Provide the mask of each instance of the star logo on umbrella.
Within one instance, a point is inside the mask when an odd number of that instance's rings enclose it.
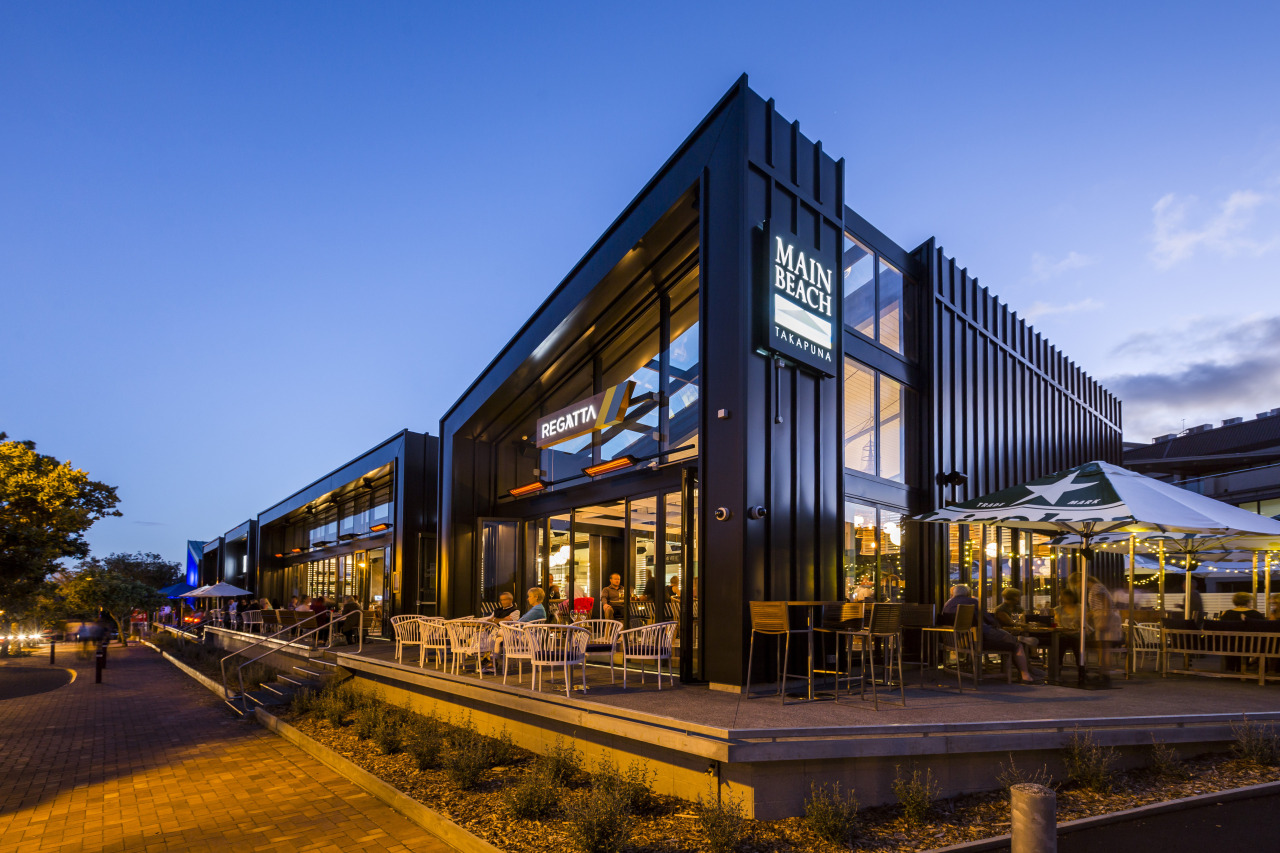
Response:
[[[1066,492],[1082,489],[1089,488],[1091,483],[1077,484],[1074,477],[1070,480],[1059,481],[1037,486],[1028,484],[1025,488],[1032,494],[1018,503],[1024,503],[1036,498],[1040,498],[1052,505],[1056,504]]]

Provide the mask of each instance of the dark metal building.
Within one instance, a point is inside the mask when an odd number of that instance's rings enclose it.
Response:
[[[1041,557],[1029,536],[904,523],[904,516],[1093,459],[1120,461],[1120,404],[930,242],[906,252],[845,205],[844,166],[747,87],[745,76],[731,89],[441,420],[440,599],[444,615],[474,613],[505,589],[522,603],[528,586],[547,589],[557,610],[592,608],[615,572],[627,594],[624,618],[631,624],[668,619],[679,621],[679,671],[684,679],[739,686],[745,671],[749,600],[830,599],[872,594],[882,599],[938,601],[949,581],[982,567],[1009,580],[1034,581]]]

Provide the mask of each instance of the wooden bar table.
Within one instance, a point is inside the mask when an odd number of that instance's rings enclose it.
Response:
[[[1060,684],[1060,638],[1067,633],[1074,633],[1072,630],[1038,623],[1027,623],[1008,626],[1003,626],[1006,631],[1017,636],[1027,636],[1037,639],[1042,645],[1047,638],[1048,644],[1047,683],[1054,685]]]
[[[838,605],[843,603],[838,601],[789,600],[784,602],[788,610],[788,615],[793,608],[804,608],[806,616],[807,650],[808,654],[806,699],[811,700],[818,698],[814,692],[814,636],[816,624],[822,608],[829,605]]]

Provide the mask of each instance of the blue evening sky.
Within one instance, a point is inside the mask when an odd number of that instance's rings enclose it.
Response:
[[[119,487],[125,517],[100,523],[89,534],[95,552],[151,550],[180,561],[186,539],[211,539],[404,427],[436,433],[441,415],[740,74],[831,154],[847,158],[848,203],[908,250],[931,237],[1123,400],[1129,440],[1280,406],[1280,111],[1280,13],[1274,3],[488,3],[9,3],[0,14],[0,428]]]

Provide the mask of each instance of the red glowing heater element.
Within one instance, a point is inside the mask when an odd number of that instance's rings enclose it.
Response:
[[[622,470],[634,466],[636,461],[632,456],[624,456],[616,459],[601,463],[593,466],[589,466],[583,469],[584,473],[592,477],[612,472]]]
[[[548,485],[544,482],[540,480],[529,484],[510,489],[509,494],[513,497],[521,497],[539,492],[545,489]]]
[[[381,532],[387,530],[392,526],[388,523],[380,523],[371,526],[370,529],[371,532]]]
[[[282,558],[284,554],[280,553],[276,553],[274,556],[277,558]]]
[[[300,548],[292,548],[291,551],[293,553],[301,553],[302,549]]]

